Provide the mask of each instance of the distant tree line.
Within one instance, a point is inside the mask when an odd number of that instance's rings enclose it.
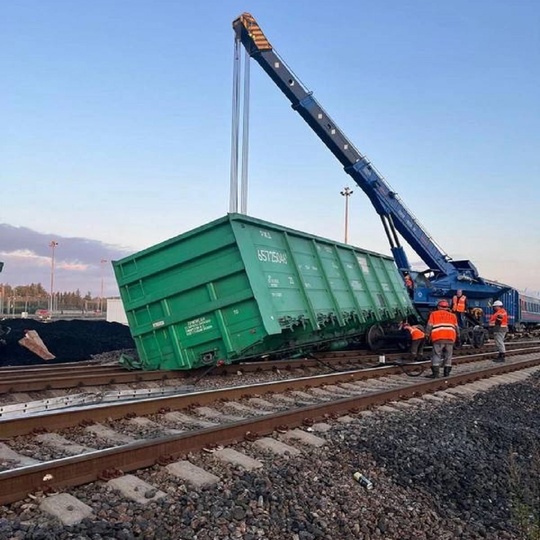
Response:
[[[10,284],[0,284],[0,313],[20,313],[24,311],[32,313],[39,309],[47,309],[50,305],[50,292],[45,289],[41,283],[12,287]],[[102,308],[99,297],[93,297],[90,291],[83,296],[78,288],[75,292],[55,292],[53,306],[55,310],[74,311],[92,311]],[[103,307],[105,310],[105,300]]]

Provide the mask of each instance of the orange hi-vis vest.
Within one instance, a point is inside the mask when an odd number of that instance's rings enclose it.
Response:
[[[409,331],[411,335],[411,339],[414,341],[425,338],[425,333],[419,328],[415,326],[408,326],[407,329]]]
[[[456,315],[449,311],[442,309],[438,309],[431,313],[428,320],[428,326],[431,326],[431,340],[432,342],[444,340],[455,342],[457,337],[457,333],[456,329],[458,324]]]
[[[466,296],[462,295],[459,298],[456,294],[453,298],[452,303],[452,310],[455,312],[465,312],[466,308]]]
[[[502,328],[508,328],[508,314],[504,308],[500,308],[492,314],[489,321],[489,326],[499,326]],[[496,323],[500,320],[500,325]]]

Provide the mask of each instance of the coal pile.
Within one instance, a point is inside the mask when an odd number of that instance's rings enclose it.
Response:
[[[55,355],[56,359],[47,361],[46,364],[87,360],[95,355],[117,350],[134,349],[135,345],[128,327],[119,323],[96,320],[85,320],[79,319],[44,322],[28,319],[7,319],[2,321],[2,325],[12,328],[11,332],[4,338],[6,345],[0,347],[0,366],[15,365],[29,365],[46,363],[41,358],[18,343],[25,334],[25,330],[35,330],[51,353]]]

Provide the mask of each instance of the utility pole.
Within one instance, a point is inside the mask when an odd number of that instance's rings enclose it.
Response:
[[[51,262],[51,271],[50,294],[50,299],[49,310],[51,317],[53,310],[54,303],[53,305],[54,281],[55,259],[55,249],[58,245],[58,242],[52,240],[48,246],[52,249]]]
[[[103,310],[103,306],[104,286],[104,265],[109,261],[105,259],[101,259],[100,263],[101,265],[101,284],[100,295],[99,308],[100,314]]]
[[[348,244],[348,232],[349,210],[349,197],[353,194],[353,190],[352,189],[351,191],[349,187],[345,187],[340,193],[341,193],[341,195],[345,197],[345,211],[344,238],[344,242]]]

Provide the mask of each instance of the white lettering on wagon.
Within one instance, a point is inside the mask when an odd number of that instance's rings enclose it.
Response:
[[[358,256],[356,257],[359,265],[364,274],[369,274],[370,272],[368,261],[363,257]]]
[[[287,265],[288,264],[287,259],[287,254],[282,252],[272,250],[258,249],[257,254],[259,261],[268,262]]]
[[[188,336],[210,330],[214,327],[211,320],[205,317],[201,317],[193,320],[188,321],[184,328],[185,330],[186,336]]]

